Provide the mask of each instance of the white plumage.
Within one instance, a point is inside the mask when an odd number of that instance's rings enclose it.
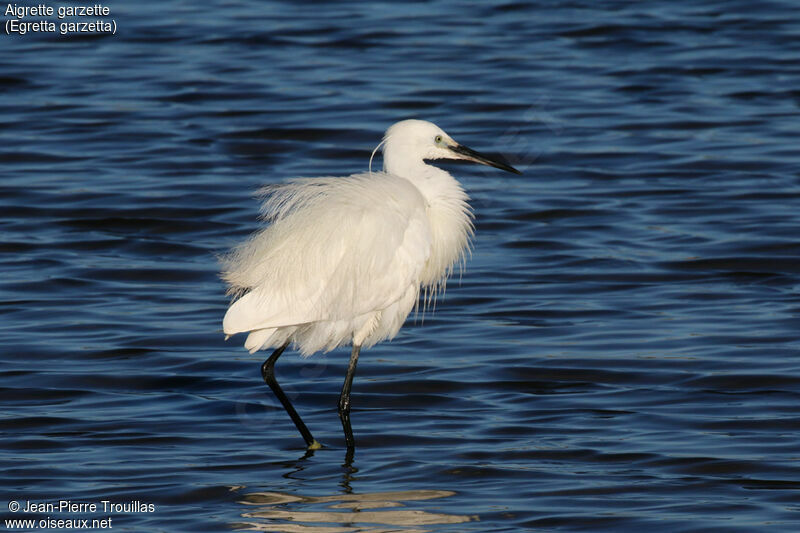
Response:
[[[410,120],[394,124],[384,135],[384,171],[340,177],[298,179],[261,189],[265,199],[263,214],[269,225],[232,251],[224,260],[223,277],[236,299],[224,317],[223,328],[226,336],[249,331],[245,346],[249,351],[279,347],[291,340],[304,355],[350,343],[367,347],[394,337],[417,302],[421,288],[434,291],[443,286],[454,265],[464,258],[472,232],[471,213],[464,190],[449,173],[425,163],[425,159],[458,157],[445,146],[456,144],[441,129],[429,122]]]
[[[235,299],[224,317],[223,328],[226,335],[248,332],[244,345],[251,353],[261,349],[277,348],[261,367],[262,375],[296,425],[310,450],[321,448],[275,379],[274,365],[289,343],[294,343],[304,356],[350,343],[353,347],[338,407],[348,449],[351,454],[355,443],[350,422],[350,393],[360,349],[394,337],[417,302],[422,289],[435,296],[454,267],[466,254],[473,229],[468,197],[457,181],[447,172],[427,164],[426,160],[445,158],[464,159],[518,173],[514,168],[456,143],[435,124],[419,120],[405,120],[388,128],[383,140],[384,171],[338,177],[299,179],[261,189],[264,197],[263,216],[270,224],[224,257],[223,277]]]

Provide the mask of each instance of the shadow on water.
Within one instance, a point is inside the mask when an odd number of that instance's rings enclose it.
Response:
[[[477,520],[477,516],[440,513],[408,508],[398,509],[417,501],[451,497],[456,492],[437,490],[412,490],[408,491],[356,494],[346,494],[314,497],[283,493],[258,492],[247,494],[241,503],[253,508],[241,514],[245,522],[234,524],[235,530],[291,532],[348,532],[353,531],[376,532],[387,531],[386,526],[391,526],[393,531],[399,526],[410,532],[427,531],[417,526],[456,524]],[[334,527],[319,524],[339,524]]]
[[[358,469],[353,465],[353,452],[348,452],[341,466],[340,493],[320,496],[307,496],[294,492],[264,491],[244,492],[238,502],[246,507],[241,516],[244,520],[230,525],[234,530],[247,531],[259,531],[325,533],[361,531],[374,533],[391,531],[425,532],[431,529],[420,529],[419,526],[450,525],[480,520],[477,515],[445,513],[421,509],[414,503],[453,497],[458,494],[453,490],[412,490],[358,493],[353,486]],[[313,450],[293,462],[283,478],[293,478],[311,465],[307,462],[315,456]],[[235,491],[243,491],[243,487],[234,487]]]
[[[305,496],[297,494],[274,492],[255,492],[246,494],[240,503],[251,508],[241,514],[244,521],[233,525],[234,530],[259,531],[326,533],[359,531],[376,533],[390,530],[398,531],[397,527],[402,527],[404,531],[415,532],[429,531],[418,526],[457,524],[479,519],[474,515],[462,515],[434,512],[410,508],[415,502],[450,497],[456,495],[454,491],[438,490],[411,490],[407,491],[319,496]]]

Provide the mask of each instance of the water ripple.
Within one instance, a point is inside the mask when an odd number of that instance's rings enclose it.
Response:
[[[0,381],[3,483],[9,500],[154,502],[156,512],[115,515],[115,527],[145,531],[540,531],[797,531],[800,527],[798,448],[800,285],[800,163],[796,143],[800,78],[795,7],[791,2],[623,3],[501,1],[472,5],[455,2],[388,4],[195,3],[146,1],[112,7],[121,29],[114,37],[5,36],[0,89],[8,104],[0,110],[0,296]],[[326,448],[307,454],[289,418],[260,379],[261,356],[247,356],[238,338],[224,342],[220,321],[227,305],[215,258],[257,227],[256,188],[291,177],[361,172],[388,124],[412,116],[434,120],[464,144],[503,155],[526,173],[512,178],[472,166],[444,165],[467,186],[477,216],[474,254],[435,306],[411,318],[397,339],[363,354],[354,388],[353,422],[359,446],[354,459],[345,456],[336,405],[347,360],[344,352],[281,359],[278,372],[283,387]]]

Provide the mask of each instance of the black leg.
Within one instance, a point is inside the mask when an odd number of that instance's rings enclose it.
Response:
[[[275,350],[272,354],[263,364],[261,368],[262,377],[282,404],[306,442],[308,449],[312,450],[321,448],[321,445],[314,438],[306,426],[277,382],[274,373],[274,364],[289,344],[289,342]]]
[[[354,440],[350,420],[350,395],[360,349],[360,345],[354,345],[353,348],[343,387],[340,397],[338,407],[339,416],[342,422],[346,440],[346,444],[349,452],[354,449]]]

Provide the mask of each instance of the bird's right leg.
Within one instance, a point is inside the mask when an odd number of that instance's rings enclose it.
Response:
[[[352,385],[361,346],[354,343],[342,391],[340,397],[338,407],[338,412],[343,426],[349,457],[351,462],[355,444],[350,419],[350,398]]]
[[[261,371],[263,379],[280,401],[302,435],[306,443],[309,450],[314,450],[322,447],[320,443],[314,439],[312,435],[277,382],[274,373],[274,367],[275,363],[289,344],[288,340],[284,345],[275,350],[269,358],[262,364]]]

